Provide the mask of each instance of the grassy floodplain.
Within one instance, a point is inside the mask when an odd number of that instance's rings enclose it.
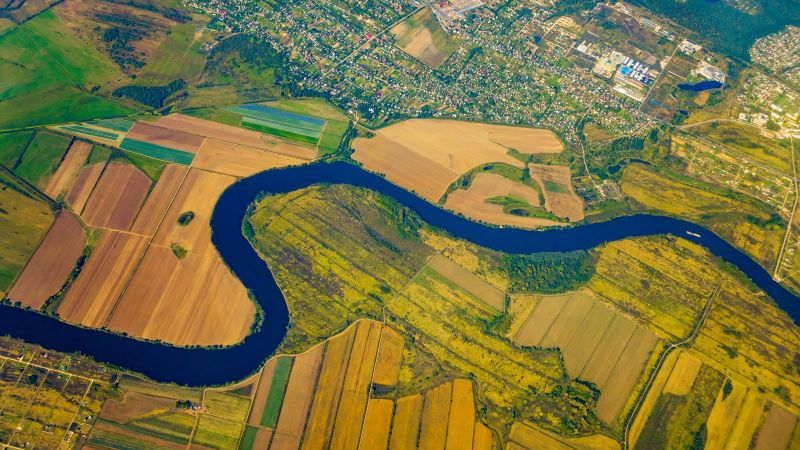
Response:
[[[73,34],[51,10],[47,10],[0,36],[0,72],[4,75],[4,87],[0,94],[0,129],[82,120],[100,117],[125,115],[133,112],[130,108],[88,92],[95,87],[101,87],[121,77],[122,73],[108,58]]]

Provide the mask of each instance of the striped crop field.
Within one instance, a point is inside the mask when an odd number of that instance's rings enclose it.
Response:
[[[194,157],[194,154],[173,149],[157,145],[142,141],[127,138],[122,141],[120,147],[124,150],[129,151],[153,158],[183,165],[187,165],[191,163]]]
[[[244,116],[241,123],[242,127],[289,139],[315,144],[319,141],[326,123],[323,119],[318,118],[281,110],[256,104],[228,107],[227,110]]]
[[[61,129],[72,133],[85,135],[95,137],[112,140],[116,140],[118,138],[118,134],[95,129],[86,127],[79,125],[68,125],[60,127]]]
[[[113,118],[111,119],[103,119],[87,122],[87,124],[99,127],[122,132],[127,132],[133,126],[134,122],[130,120],[121,118]]]

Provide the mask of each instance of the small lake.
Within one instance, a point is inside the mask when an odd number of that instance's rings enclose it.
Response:
[[[688,83],[682,83],[677,85],[680,89],[695,92],[699,92],[708,90],[721,88],[724,85],[718,81],[714,80],[704,80],[694,84]]]
[[[467,220],[430,203],[376,175],[347,162],[311,164],[267,171],[239,180],[228,188],[218,200],[211,220],[212,240],[224,261],[259,303],[265,312],[263,327],[236,346],[221,349],[176,347],[159,343],[143,341],[94,329],[82,328],[36,312],[7,305],[0,306],[0,333],[62,352],[80,352],[101,361],[140,372],[158,381],[197,386],[222,384],[239,380],[255,372],[282,342],[289,320],[289,312],[284,298],[267,265],[257,254],[240,230],[249,206],[262,192],[275,194],[291,192],[318,183],[347,184],[374,190],[390,197],[414,211],[426,222],[452,235],[495,250],[512,253],[557,252],[590,249],[607,242],[633,237],[670,234],[698,243],[743,272],[772,298],[797,322],[800,317],[800,299],[776,282],[766,270],[748,256],[705,228],[687,221],[663,216],[639,215],[620,217],[604,222],[543,231],[492,227]]]

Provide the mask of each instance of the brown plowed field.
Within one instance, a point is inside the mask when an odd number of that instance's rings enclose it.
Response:
[[[210,240],[210,218],[216,200],[225,188],[234,181],[233,177],[192,169],[188,174],[156,234],[151,245],[109,323],[110,329],[126,332],[135,336],[157,339],[180,345],[235,344],[247,335],[254,320],[255,308],[245,289],[224,264]],[[188,226],[179,225],[176,218],[185,211],[193,211],[196,215]],[[175,242],[188,251],[184,259],[178,259],[169,248]]]
[[[522,346],[538,346],[546,334],[550,327],[557,318],[570,296],[570,294],[565,295],[553,296],[546,296],[541,299],[534,310],[522,326],[514,338],[515,343]]]
[[[367,321],[359,321],[351,353],[333,432],[331,447],[339,449],[357,449],[359,441],[368,398],[368,391],[370,384],[382,326],[378,323]]]
[[[316,149],[289,144],[258,132],[180,114],[172,114],[161,117],[153,124],[159,126],[225,142],[266,150],[306,159],[312,159],[316,157]]]
[[[571,184],[571,176],[569,167],[565,166],[531,164],[530,171],[533,179],[537,181],[542,189],[545,200],[545,208],[560,217],[565,217],[574,222],[582,220],[584,217],[582,200],[575,194]]]
[[[423,410],[421,421],[421,429],[419,442],[421,448],[433,450],[444,450],[446,441],[446,436],[449,420],[453,383],[447,382],[430,390],[425,393]]]
[[[393,414],[394,404],[391,400],[383,399],[373,399],[369,400],[359,447],[359,449],[386,449],[388,445],[390,428]]]
[[[392,426],[389,450],[412,450],[416,449],[417,438],[419,434],[420,419],[423,403],[423,398],[421,394],[415,394],[397,400],[396,410]]]
[[[521,198],[533,206],[541,206],[538,192],[531,187],[490,172],[480,172],[474,178],[468,189],[457,189],[449,194],[444,206],[469,218],[494,224],[530,228],[545,226],[564,225],[558,222],[546,219],[520,216],[505,213],[501,205],[493,204],[488,202],[490,198],[505,196],[513,196]]]
[[[464,379],[456,379],[453,383],[452,399],[450,409],[450,414],[448,422],[446,449],[451,450],[467,449],[472,448],[472,444],[475,421],[475,407],[473,395],[472,381]]]
[[[164,147],[192,153],[196,153],[204,141],[204,137],[176,130],[171,130],[145,122],[136,122],[127,134],[126,138],[147,142]]]
[[[113,163],[107,166],[90,197],[81,215],[89,226],[119,230],[128,230],[132,224],[150,188],[151,180],[142,172],[133,166]]]
[[[118,298],[133,272],[136,265],[139,261],[147,243],[146,237],[111,231],[103,233],[96,247],[77,278],[69,288],[58,310],[60,317],[67,321],[95,328],[104,326]]]
[[[45,194],[54,199],[57,199],[59,195],[68,191],[83,165],[86,161],[92,149],[92,145],[83,141],[74,140],[68,150],[66,155],[54,174],[50,179],[44,190]]]
[[[580,293],[576,293],[569,298],[553,324],[549,328],[547,333],[539,344],[544,347],[557,347],[561,348],[565,347],[579,329],[583,320],[586,316],[593,305],[593,300],[587,295]]]
[[[239,342],[248,334],[254,318],[255,307],[248,297],[245,289],[224,264],[215,249],[211,246],[205,253],[190,250],[184,260],[178,259],[167,246],[150,245],[141,264],[108,324],[110,329],[149,339],[158,339],[178,345],[229,345]]]
[[[286,147],[294,147],[289,144],[283,143],[275,147],[275,151],[270,151],[207,138],[192,163],[193,167],[240,177],[248,176],[272,168],[301,164],[309,160],[278,153]]]
[[[504,293],[451,260],[444,256],[437,254],[430,259],[428,265],[438,273],[456,284],[491,307],[499,311],[503,311],[505,304],[505,295]]]
[[[78,220],[70,212],[62,211],[8,294],[9,299],[13,301],[20,301],[22,305],[37,309],[50,297],[58,292],[67,280],[76,262],[81,255],[86,244],[83,228]]]
[[[318,384],[318,388],[314,398],[303,442],[303,449],[312,449],[325,448],[329,446],[338,404],[342,390],[348,364],[349,357],[354,338],[357,325],[352,325],[342,334],[328,340]]]
[[[250,415],[247,422],[248,424],[256,426],[260,425],[263,412],[268,396],[275,370],[276,358],[272,358],[266,362],[261,372],[253,401],[251,407]]]
[[[768,410],[765,420],[758,434],[755,446],[755,450],[785,449],[789,447],[793,432],[797,423],[797,417],[785,408],[775,403],[771,403]]]
[[[162,219],[180,186],[188,170],[188,167],[168,164],[164,168],[156,183],[143,206],[132,227],[130,232],[151,236],[155,233],[159,223]]]
[[[296,357],[292,366],[291,373],[286,389],[282,407],[272,441],[271,448],[280,449],[299,449],[309,410],[315,390],[316,381],[323,355],[324,345],[319,345]]]
[[[385,174],[387,178],[408,189],[414,190],[427,199],[436,201],[457,177],[484,163],[501,162],[521,168],[525,165],[507,153],[512,148],[524,154],[541,153],[557,153],[564,150],[560,140],[549,130],[436,119],[411,119],[377,130],[373,138],[357,138],[353,141],[354,159],[364,164],[367,169]]]
[[[65,202],[77,213],[81,213],[105,166],[104,162],[84,167],[80,171],[65,198]]]
[[[382,331],[376,364],[373,377],[373,383],[384,386],[393,386],[397,384],[404,345],[404,337],[394,330],[388,327],[384,327]]]

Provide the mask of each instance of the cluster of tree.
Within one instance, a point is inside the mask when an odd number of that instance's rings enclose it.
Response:
[[[509,290],[515,292],[561,293],[573,290],[586,283],[594,273],[596,258],[592,253],[585,251],[574,251],[572,252],[549,252],[526,255],[506,255],[504,259],[511,282]]]
[[[205,69],[206,73],[212,76],[221,76],[233,78],[243,83],[272,83],[279,87],[285,82],[286,74],[284,68],[288,65],[285,55],[278,51],[269,43],[254,36],[243,34],[236,34],[220,41],[209,53]]]
[[[145,60],[141,55],[136,53],[132,44],[142,39],[145,35],[144,31],[134,28],[112,26],[104,31],[102,37],[111,58],[122,70],[128,72],[134,69],[138,69],[144,66]]]
[[[669,0],[642,0],[640,3],[657,14],[663,15],[679,24],[688,28],[697,34],[697,38],[707,43],[710,49],[749,62],[749,49],[757,39],[780,30],[786,25],[800,23],[800,4],[795,0],[759,0],[759,13],[751,14],[739,10],[722,1],[694,0],[681,1]]]
[[[116,97],[125,97],[147,106],[154,108],[159,108],[163,106],[165,101],[175,93],[184,89],[186,85],[184,79],[179,79],[171,82],[166,85],[156,86],[125,86],[115,89],[112,94]]]

